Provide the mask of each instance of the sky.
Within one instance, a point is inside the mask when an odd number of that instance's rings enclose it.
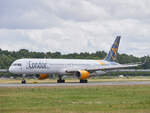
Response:
[[[142,57],[140,56],[150,55],[150,0],[1,0],[0,7],[0,48],[4,50],[17,51],[21,49],[27,49],[31,51],[43,52],[47,52],[49,51],[54,52],[58,51],[65,54],[77,52],[77,53],[84,52],[89,52],[104,51],[108,52],[116,36],[119,35],[122,37],[119,50],[119,53],[125,53],[127,54]]]

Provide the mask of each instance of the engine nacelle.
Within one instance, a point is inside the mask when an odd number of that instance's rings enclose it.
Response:
[[[42,80],[47,79],[48,78],[48,74],[40,74],[39,79]]]
[[[75,74],[80,80],[84,80],[89,78],[90,77],[90,73],[89,72],[84,70],[81,70],[75,73]]]

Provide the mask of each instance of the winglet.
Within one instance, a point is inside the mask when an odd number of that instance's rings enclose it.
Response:
[[[113,62],[112,61],[116,60],[117,55],[120,41],[121,37],[122,36],[117,36],[117,37],[110,50],[105,59],[105,60],[109,61]]]

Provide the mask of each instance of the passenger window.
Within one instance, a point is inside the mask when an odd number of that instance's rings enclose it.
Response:
[[[21,66],[21,64],[18,64],[18,66]]]
[[[13,64],[13,66],[21,66],[21,64],[20,63],[17,63]]]

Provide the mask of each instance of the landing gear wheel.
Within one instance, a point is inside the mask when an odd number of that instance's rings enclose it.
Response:
[[[22,80],[21,82],[22,84],[26,84],[26,80]]]
[[[60,79],[56,81],[58,82],[56,83],[65,83],[65,80]]]
[[[62,83],[65,83],[65,80],[62,80]]]
[[[88,83],[88,80],[80,80],[80,83]]]
[[[62,79],[62,75],[57,76],[60,78],[57,80],[57,83],[65,83],[65,81],[66,80]]]
[[[23,74],[22,77],[22,81],[21,82],[22,84],[26,84],[25,76],[27,75]]]
[[[88,80],[85,80],[84,83],[88,83]]]

